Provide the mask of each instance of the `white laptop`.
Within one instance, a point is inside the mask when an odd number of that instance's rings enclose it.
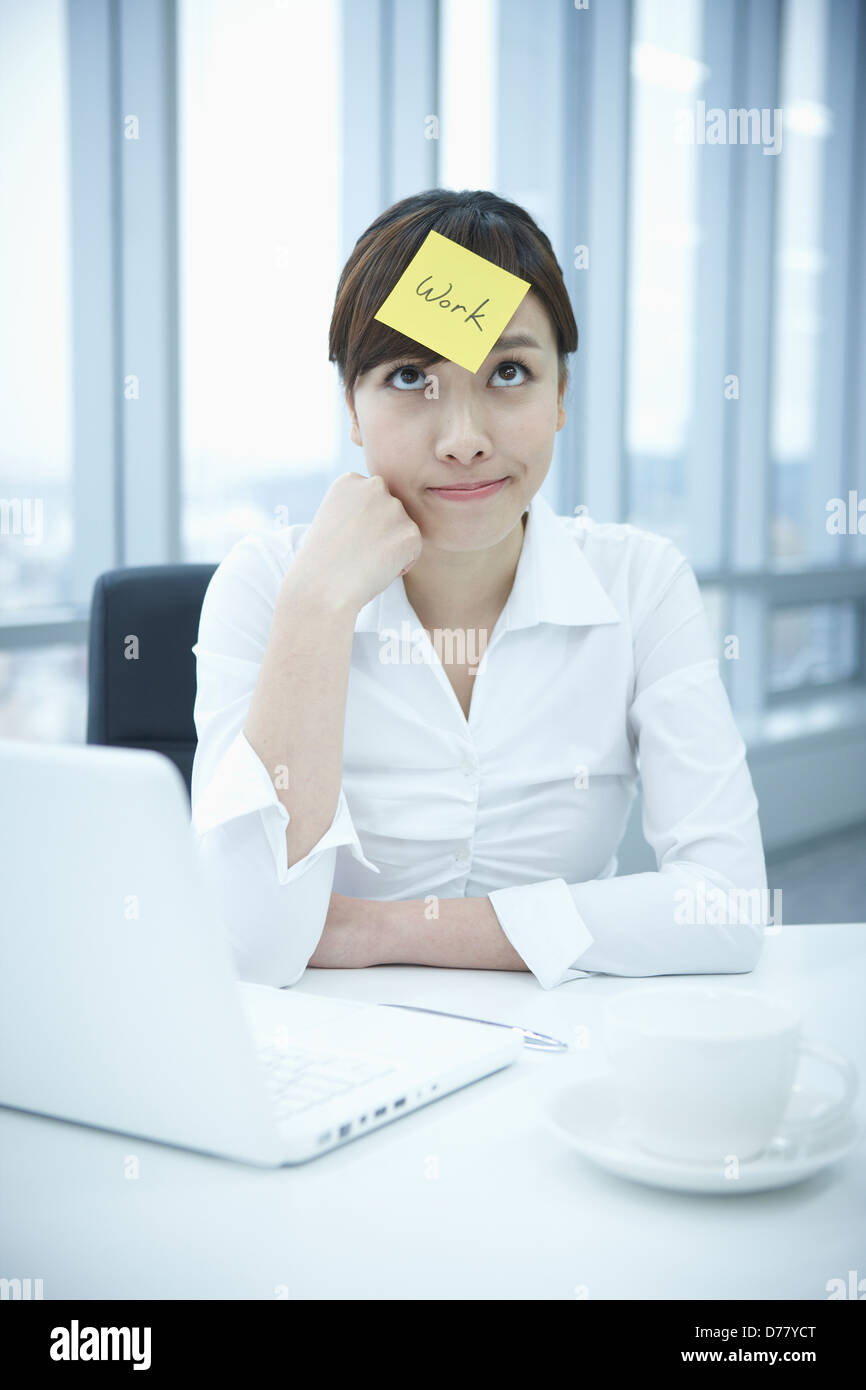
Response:
[[[264,1166],[301,1163],[353,1140],[514,1062],[524,1045],[520,1031],[306,993],[297,985],[283,989],[239,982],[230,947],[196,855],[185,783],[171,760],[152,751],[0,740],[0,845],[2,896],[0,939],[0,1104]]]

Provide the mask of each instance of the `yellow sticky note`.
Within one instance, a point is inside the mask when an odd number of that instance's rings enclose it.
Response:
[[[475,374],[532,285],[432,229],[424,242],[373,317]]]

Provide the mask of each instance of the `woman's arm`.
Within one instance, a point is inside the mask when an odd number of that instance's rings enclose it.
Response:
[[[339,845],[343,845],[373,872],[379,872],[364,856],[341,788],[343,730],[354,627],[359,608],[414,562],[421,547],[420,531],[381,479],[348,473],[335,480],[286,570],[271,548],[252,537],[239,542],[214,575],[204,600],[196,645],[197,677],[195,720],[198,739],[192,778],[193,823],[201,863],[243,980],[279,986],[291,985],[301,977],[325,923]]]
[[[632,976],[749,972],[758,963],[769,918],[766,870],[755,796],[741,738],[718,670],[694,574],[675,546],[666,547],[661,581],[653,584],[635,627],[635,694],[627,714],[639,756],[643,795],[643,831],[656,856],[657,871],[571,883],[560,878],[495,890],[484,898],[438,899],[438,919],[430,913],[428,901],[366,903],[355,916],[365,923],[359,947],[367,964],[405,963],[499,969],[529,969],[546,989],[588,972]],[[343,923],[353,914],[342,905],[334,918]],[[327,928],[320,945],[322,964],[329,945]],[[335,942],[345,933],[338,924],[332,933]]]
[[[268,643],[244,725],[246,739],[271,776],[277,796],[290,815],[285,831],[289,867],[306,856],[332,823],[342,783],[342,759],[347,690],[356,612],[354,605],[300,586],[291,567],[279,589]]]
[[[353,969],[389,964],[413,964],[453,968],[525,971],[529,968],[504,934],[488,897],[427,899],[399,901],[368,900],[332,893],[327,918],[318,944],[308,963],[312,968]]]
[[[340,476],[328,491],[282,583],[275,607],[268,642],[244,726],[245,736],[274,779],[278,797],[290,815],[286,833],[290,866],[305,856],[332,822],[340,792],[347,689],[355,622],[361,607],[415,561],[421,549],[420,531],[380,477],[367,478],[349,472]]]

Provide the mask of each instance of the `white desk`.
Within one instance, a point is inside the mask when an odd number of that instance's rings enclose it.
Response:
[[[603,1000],[636,982],[598,975],[543,992],[529,974],[391,967],[359,971],[308,971],[298,987],[314,993],[423,1005],[518,1023],[574,1041],[576,1027],[589,1026],[589,1046],[561,1054],[525,1053],[518,1064],[301,1167],[263,1170],[0,1108],[0,1276],[44,1279],[44,1298],[273,1299],[278,1286],[291,1298],[574,1299],[581,1285],[590,1299],[825,1299],[828,1278],[866,1277],[866,1180],[863,1142],[841,1163],[789,1188],[749,1195],[694,1196],[640,1186],[595,1169],[545,1128],[538,1112],[547,1090],[605,1069],[598,1027]],[[763,960],[752,975],[711,977],[734,987],[768,989],[798,1002],[807,1032],[855,1059],[861,1075],[860,1111],[866,1107],[866,924],[787,927],[767,937]],[[138,1155],[140,1177],[124,1178],[124,1158]]]

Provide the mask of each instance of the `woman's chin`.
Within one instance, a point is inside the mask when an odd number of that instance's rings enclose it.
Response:
[[[428,516],[423,525],[419,524],[424,542],[440,550],[463,551],[487,549],[503,541],[521,522],[521,512],[514,516],[502,514],[485,518],[459,518],[446,522],[441,521],[431,522]]]

